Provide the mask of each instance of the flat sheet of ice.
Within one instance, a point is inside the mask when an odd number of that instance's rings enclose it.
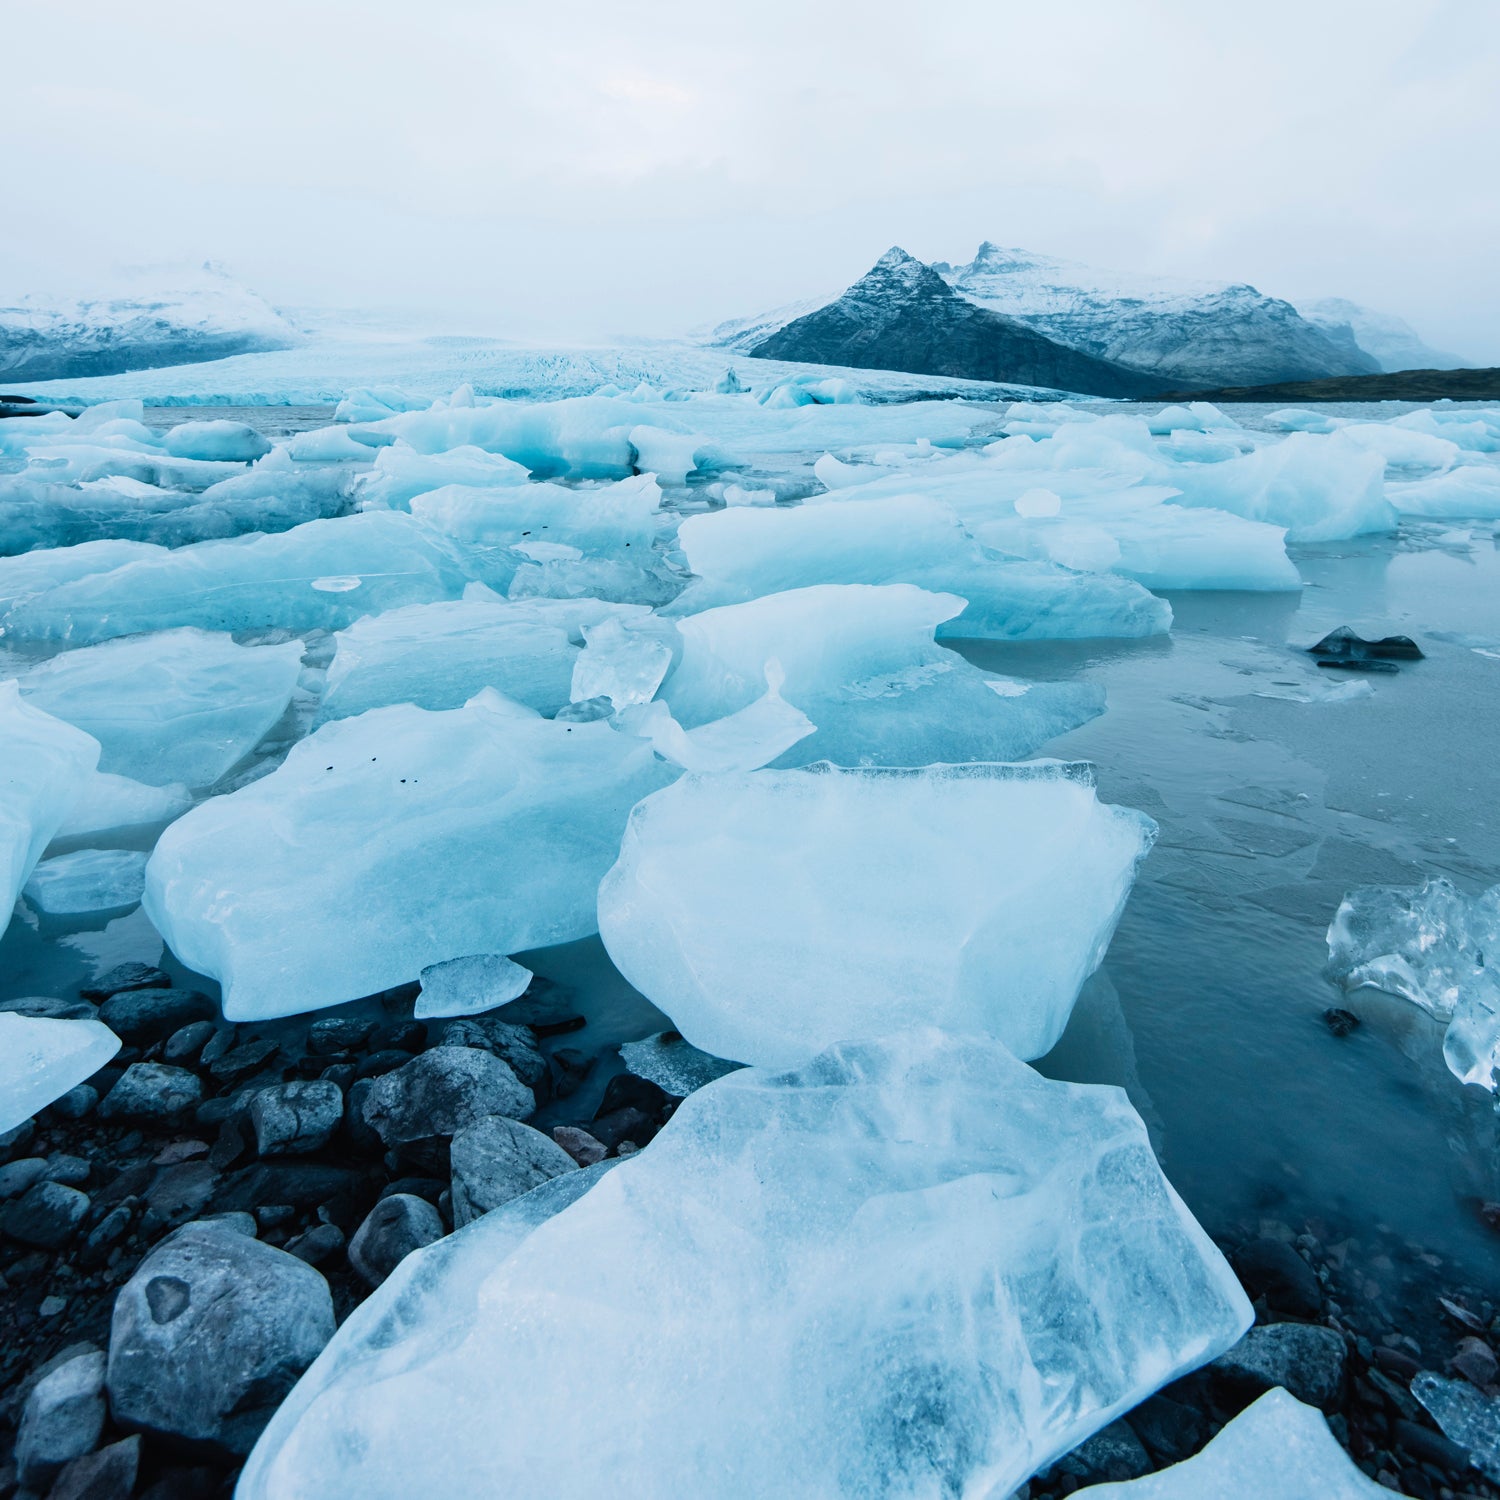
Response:
[[[814,585],[710,610],[680,620],[681,656],[660,692],[679,721],[690,728],[742,709],[763,690],[765,662],[776,661],[784,673],[783,695],[817,726],[817,732],[798,742],[774,763],[786,767],[823,759],[842,765],[924,765],[936,762],[1017,760],[1104,710],[1104,694],[1090,683],[1037,683],[997,695],[984,673],[934,642],[934,631],[963,612],[965,601],[952,594],[934,594],[908,585]]]
[[[531,971],[500,954],[478,954],[454,958],[422,969],[420,975],[421,990],[414,1006],[414,1016],[418,1019],[475,1015],[496,1008],[523,994],[534,976]]]
[[[212,798],[170,826],[158,843],[147,873],[146,910],[174,952],[191,968],[221,981],[227,1018],[245,1020],[314,1010],[411,981],[433,963],[483,952],[516,952],[580,938],[594,932],[597,882],[613,860],[630,806],[678,773],[655,758],[649,745],[602,722],[565,724],[546,720],[486,689],[461,709],[437,712],[399,705],[328,724],[294,747],[277,770],[230,795]]]
[[[1384,1500],[1393,1493],[1362,1474],[1339,1445],[1320,1412],[1300,1402],[1279,1387],[1263,1395],[1228,1424],[1194,1458],[1132,1481],[1090,1486],[1075,1492],[1092,1500],[1298,1500],[1299,1496],[1324,1500]]]
[[[180,783],[207,787],[239,762],[281,717],[289,703],[301,669],[302,642],[242,648],[226,635],[190,627],[110,641],[57,655],[20,678],[21,694],[31,703],[93,735],[101,743],[100,769],[156,786]]]
[[[360,620],[338,634],[318,715],[318,723],[403,701],[431,710],[459,708],[484,687],[491,687],[549,717],[569,702],[585,631],[609,620],[640,621],[649,613],[641,606],[611,604],[592,599],[509,601],[476,597],[396,609]]]
[[[93,737],[23,701],[16,681],[0,682],[0,935],[4,931],[21,890],[45,848],[69,814],[83,786],[95,772],[101,750]]]
[[[94,1074],[114,1056],[121,1046],[119,1038],[99,1021],[33,1018],[0,1011],[0,1133],[11,1130]]]
[[[1443,1050],[1448,1067],[1458,1079],[1494,1091],[1500,1071],[1500,987],[1493,957],[1500,952],[1500,885],[1469,899],[1445,878],[1435,878],[1417,888],[1363,887],[1346,894],[1327,932],[1330,976],[1347,990],[1369,986],[1410,1001],[1447,1026]]]
[[[791,1066],[838,1040],[873,1036],[919,1022],[997,1037],[1022,1059],[1042,1056],[1060,1037],[1080,987],[1102,958],[1156,825],[1143,814],[1098,803],[1088,768],[1045,761],[1027,766],[970,765],[912,770],[839,770],[828,766],[720,777],[690,776],[644,801],[631,815],[618,860],[599,888],[599,931],[615,965],[693,1044],[720,1057],[769,1066]]]
[[[401,513],[372,512],[340,519],[314,521],[277,535],[256,535],[156,552],[107,571],[91,573],[15,601],[0,617],[0,629],[17,638],[65,640],[84,645],[128,634],[186,626],[232,631],[276,627],[299,631],[342,628],[364,615],[405,605],[460,597],[477,564],[441,536]],[[513,568],[506,566],[501,582],[507,581]]]
[[[261,1437],[240,1481],[240,1500],[409,1500],[440,1474],[452,1492],[477,1495],[799,1498],[1003,1495],[1154,1389],[1235,1342],[1252,1313],[1231,1272],[1160,1173],[1139,1118],[1119,1090],[1046,1082],[995,1043],[927,1032],[831,1050],[797,1074],[738,1071],[689,1096],[653,1143],[544,1223],[523,1197],[409,1259],[343,1326]],[[589,1392],[586,1436],[578,1423],[582,1391]]]
[[[48,916],[84,916],[123,910],[139,903],[143,891],[147,854],[138,851],[115,849],[82,849],[38,862],[22,890],[26,900],[36,910]]]
[[[1168,630],[1170,606],[1128,580],[1072,572],[1047,564],[1002,561],[970,538],[951,509],[931,499],[909,495],[876,500],[837,500],[791,508],[738,508],[686,518],[679,527],[678,541],[696,580],[667,611],[679,615],[819,583],[909,584],[966,598],[968,607],[940,631],[943,636],[1012,639],[1073,639],[1097,636],[1141,637]]]

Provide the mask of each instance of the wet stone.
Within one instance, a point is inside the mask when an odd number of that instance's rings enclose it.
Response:
[[[138,962],[127,962],[113,968],[96,980],[92,986],[81,989],[80,993],[87,1000],[104,1001],[121,992],[146,988],[170,989],[174,985],[171,976],[159,968]]]
[[[0,1211],[0,1231],[13,1240],[38,1249],[57,1250],[72,1240],[82,1225],[91,1204],[88,1196],[74,1188],[42,1180]]]
[[[424,1199],[409,1194],[396,1194],[378,1201],[348,1244],[349,1263],[371,1287],[379,1286],[408,1254],[442,1238],[444,1230],[438,1211]]]
[[[192,1112],[202,1099],[202,1083],[196,1074],[184,1069],[164,1064],[138,1062],[130,1065],[101,1102],[97,1111],[102,1119],[160,1123],[174,1122]]]
[[[127,1043],[138,1045],[165,1039],[184,1026],[195,1021],[210,1020],[217,1015],[217,1007],[208,996],[194,990],[147,988],[116,994],[100,1006],[98,1018]]]

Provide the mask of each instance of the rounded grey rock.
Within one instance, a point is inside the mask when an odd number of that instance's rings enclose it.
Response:
[[[504,1117],[489,1117],[457,1132],[451,1141],[452,1205],[454,1227],[458,1228],[562,1173],[577,1170],[577,1163],[559,1144],[532,1127]]]
[[[106,1359],[102,1352],[79,1354],[50,1372],[34,1386],[24,1405],[15,1446],[15,1459],[23,1485],[39,1491],[55,1477],[64,1464],[92,1452],[102,1432],[106,1414],[104,1387]]]
[[[376,1078],[364,1099],[364,1119],[388,1148],[433,1137],[448,1137],[491,1114],[521,1119],[535,1110],[535,1098],[508,1064],[487,1051],[461,1046],[441,1046],[430,1049],[403,1066]]]
[[[1252,1326],[1239,1343],[1213,1361],[1208,1369],[1228,1381],[1261,1391],[1281,1386],[1305,1404],[1331,1410],[1343,1390],[1346,1356],[1345,1340],[1336,1330],[1313,1324],[1278,1323]]]
[[[97,1107],[100,1118],[145,1121],[173,1121],[189,1113],[202,1099],[202,1084],[197,1075],[185,1069],[164,1064],[139,1062],[129,1066]]]
[[[106,1380],[112,1413],[120,1426],[214,1446],[237,1457],[246,1454],[290,1388],[333,1335],[335,1324],[331,1296],[324,1277],[302,1260],[223,1225],[194,1222],[166,1238],[145,1259],[117,1297],[112,1323]]]
[[[255,1135],[258,1154],[262,1156],[303,1154],[317,1150],[328,1142],[343,1120],[344,1098],[342,1090],[332,1080],[290,1082],[256,1091],[251,1097],[248,1106],[248,1118]]]
[[[68,1243],[78,1230],[90,1207],[88,1196],[74,1188],[55,1182],[43,1181],[35,1184],[0,1215],[0,1228],[11,1238],[36,1248],[55,1250]]]
[[[348,1259],[355,1270],[373,1287],[379,1286],[407,1255],[443,1237],[443,1223],[436,1209],[424,1199],[411,1194],[396,1193],[379,1200],[349,1242]]]

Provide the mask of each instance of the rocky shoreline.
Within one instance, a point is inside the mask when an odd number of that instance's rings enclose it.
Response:
[[[225,1025],[208,995],[176,987],[168,973],[133,964],[76,998],[9,1001],[7,1009],[60,1016],[100,1015],[126,1042],[109,1067],[0,1141],[0,1321],[13,1332],[0,1351],[0,1496],[154,1500],[229,1495],[247,1449],[320,1345],[408,1253],[554,1176],[644,1148],[691,1087],[722,1068],[668,1034],[645,1062],[634,1048],[627,1059],[661,1081],[626,1072],[610,1077],[598,1106],[571,1118],[567,1106],[596,1062],[567,1043],[584,1020],[541,982],[496,1013],[430,1024],[411,1019],[415,986],[288,1025]],[[1420,1370],[1455,1376],[1496,1397],[1500,1316],[1481,1288],[1444,1283],[1442,1265],[1415,1246],[1349,1238],[1333,1226],[1261,1219],[1221,1243],[1255,1304],[1258,1322],[1236,1349],[1149,1399],[1029,1483],[1029,1500],[1049,1500],[1093,1483],[1131,1478],[1188,1458],[1261,1392],[1277,1384],[1326,1413],[1336,1437],[1367,1476],[1418,1500],[1500,1496],[1460,1446],[1442,1435],[1409,1389]],[[564,1119],[545,1133],[520,1122],[540,1106]]]

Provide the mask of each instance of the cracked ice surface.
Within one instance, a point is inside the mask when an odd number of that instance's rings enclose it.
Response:
[[[1149,1393],[1236,1341],[1252,1314],[1234,1276],[1160,1173],[1139,1118],[1119,1090],[1047,1082],[994,1042],[926,1031],[831,1049],[794,1074],[736,1071],[691,1095],[648,1149],[616,1168],[563,1211],[535,1226],[525,1198],[413,1257],[346,1323],[264,1434],[241,1479],[240,1500],[380,1500],[422,1493],[436,1472],[456,1491],[478,1494],[832,1496],[1002,1495]],[[590,1390],[588,1442],[577,1441],[577,1400]]]

